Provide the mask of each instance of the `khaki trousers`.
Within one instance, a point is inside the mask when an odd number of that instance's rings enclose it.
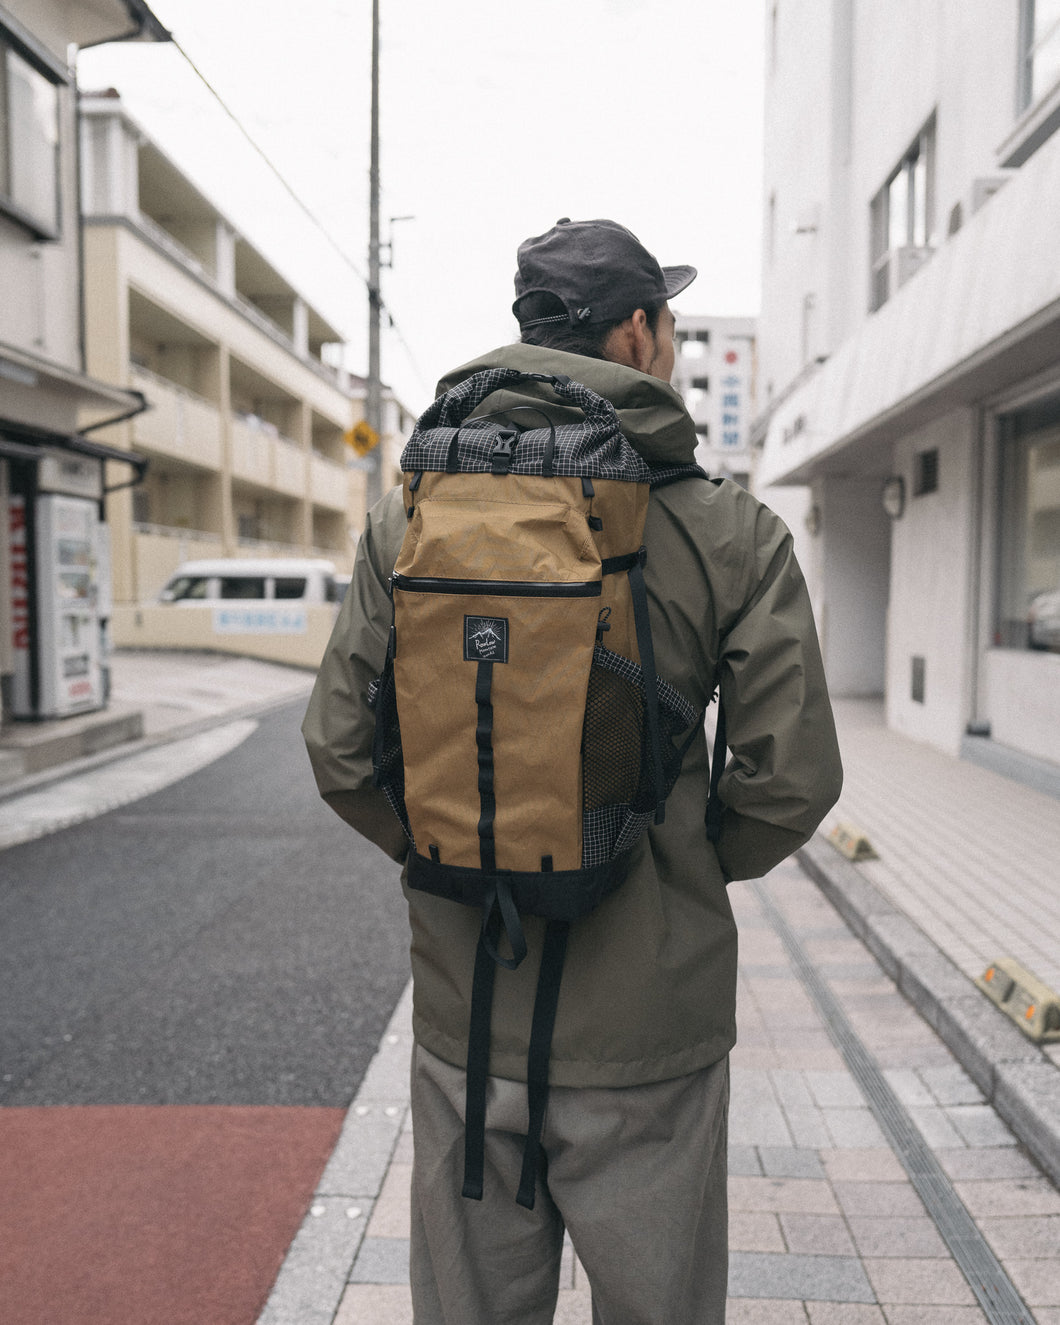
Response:
[[[462,1198],[465,1073],[415,1046],[412,1069],[412,1105],[415,1155],[412,1187],[411,1278],[415,1325],[551,1325],[557,1301],[564,1228],[568,1229],[591,1285],[593,1325],[724,1325],[727,1270],[727,1141],[728,1059],[685,1077],[650,1085],[616,1089],[551,1087],[542,1143],[544,1158],[533,1212],[515,1204],[527,1121],[526,1086],[492,1077],[488,1087],[484,1198],[480,1203]]]

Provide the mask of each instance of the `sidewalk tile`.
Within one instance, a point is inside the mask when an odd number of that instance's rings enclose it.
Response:
[[[411,1297],[407,1287],[376,1284],[351,1284],[346,1289],[332,1325],[412,1325],[413,1321]]]
[[[865,1099],[853,1076],[848,1072],[807,1072],[805,1076],[807,1085],[817,1104],[823,1109],[863,1109],[867,1106]]]
[[[986,1315],[976,1306],[954,1306],[936,1305],[926,1306],[890,1305],[885,1308],[888,1325],[988,1325]],[[1046,1325],[1040,1317],[1036,1325]]]
[[[889,1148],[880,1147],[850,1151],[831,1149],[820,1152],[827,1176],[832,1183],[851,1182],[869,1183],[874,1182],[903,1182],[906,1176],[902,1166]]]
[[[907,1182],[838,1182],[834,1183],[835,1195],[844,1213],[849,1217],[871,1216],[892,1217],[923,1217],[926,1212],[914,1188]]]
[[[912,1258],[874,1259],[866,1258],[863,1263],[876,1295],[887,1311],[889,1304],[898,1304],[931,1307],[943,1305],[974,1305],[975,1299],[965,1279],[955,1264],[946,1260]],[[925,1317],[931,1320],[934,1325],[935,1317]]]
[[[864,1107],[852,1109],[827,1109],[822,1112],[833,1145],[837,1148],[878,1148],[886,1144],[886,1140],[875,1118],[869,1109]]]
[[[1014,1146],[1017,1140],[988,1104],[967,1104],[947,1107],[945,1113],[969,1147],[993,1147]]]
[[[1060,1214],[1060,1193],[1043,1177],[1016,1180],[982,1181],[963,1181],[955,1183],[956,1191],[974,1218],[997,1217],[1009,1215],[1039,1215]]]
[[[391,1163],[367,1228],[367,1238],[386,1238],[409,1239],[410,1209],[411,1165]]]
[[[934,1151],[945,1149],[956,1149],[966,1144],[964,1137],[954,1126],[945,1110],[936,1104],[932,1103],[926,1106],[908,1106],[907,1111],[928,1146]]]
[[[884,1075],[886,1082],[907,1109],[914,1108],[928,1109],[938,1104],[919,1072],[914,1072],[912,1068],[890,1068]]]
[[[729,1193],[730,1209],[745,1212],[773,1211],[779,1213],[837,1214],[839,1210],[828,1182],[805,1179],[788,1179],[735,1177],[729,1180]]]
[[[1011,1259],[1052,1258],[1060,1262],[1060,1215],[999,1218],[984,1218],[979,1221],[981,1229],[988,1239],[996,1254],[1005,1262]]]
[[[802,1303],[798,1302],[764,1299],[730,1299],[727,1304],[726,1317],[726,1325],[806,1325],[807,1317]]]
[[[1040,1172],[1033,1163],[1021,1150],[1011,1147],[995,1148],[964,1148],[952,1150],[943,1149],[936,1152],[936,1157],[952,1181],[969,1180],[1018,1179],[1039,1178]]]
[[[818,1153],[816,1149],[790,1147],[760,1147],[758,1151],[763,1173],[768,1177],[821,1179],[825,1176]]]
[[[552,1325],[592,1325],[592,1317],[591,1296],[588,1290],[560,1290]]]
[[[756,1147],[749,1145],[729,1144],[728,1151],[728,1172],[730,1176],[761,1176],[763,1172]]]
[[[950,1254],[933,1221],[928,1217],[907,1216],[891,1217],[858,1216],[850,1218],[849,1223],[859,1254],[864,1257],[948,1258]]]
[[[777,1298],[798,1301],[816,1300],[869,1303],[876,1300],[862,1265],[856,1258],[808,1255],[779,1255],[737,1252],[730,1255],[729,1292],[731,1297]]]
[[[787,1249],[776,1214],[764,1212],[729,1212],[729,1247],[731,1251],[770,1252],[783,1253]]]
[[[816,1151],[831,1147],[835,1142],[822,1112],[814,1106],[808,1109],[785,1110],[785,1117],[796,1148],[804,1151]]]
[[[365,1237],[350,1275],[350,1283],[391,1284],[409,1284],[409,1243],[407,1239],[389,1238],[371,1238]]]
[[[1005,1268],[1022,1297],[1033,1310],[1039,1307],[1060,1307],[1060,1258],[1054,1255],[1048,1259],[1014,1259],[1005,1262]]]
[[[807,1303],[806,1308],[810,1325],[887,1325],[880,1307],[873,1305],[841,1304],[836,1303]]]
[[[940,1105],[947,1106],[979,1104],[984,1103],[984,1097],[969,1075],[957,1064],[951,1061],[948,1065],[924,1069],[919,1074]]]
[[[780,1220],[788,1252],[817,1255],[852,1256],[857,1254],[843,1217],[838,1215],[782,1214]]]

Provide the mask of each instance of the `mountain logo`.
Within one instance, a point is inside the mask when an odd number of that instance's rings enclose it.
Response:
[[[508,619],[476,616],[464,616],[464,660],[508,663],[509,626]]]

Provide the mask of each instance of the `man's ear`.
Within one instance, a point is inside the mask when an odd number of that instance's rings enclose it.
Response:
[[[654,354],[654,337],[651,332],[645,311],[637,308],[631,316],[614,328],[608,337],[605,347],[606,358],[647,373]]]

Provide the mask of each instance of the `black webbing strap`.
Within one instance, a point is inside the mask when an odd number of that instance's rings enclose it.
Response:
[[[634,621],[641,667],[644,679],[646,720],[654,786],[655,814],[654,822],[658,825],[664,822],[666,789],[663,770],[657,682],[647,596],[642,566],[646,560],[646,549],[641,548],[640,553],[628,572],[634,611]]]
[[[496,911],[490,911],[477,947],[473,979],[467,1054],[465,1112],[465,1171],[462,1193],[467,1199],[481,1200],[483,1195],[486,1100],[493,993],[496,964],[487,947],[486,927],[494,928],[492,939],[494,948],[499,937],[500,917]]]
[[[564,921],[550,921],[547,925],[535,1000],[527,1065],[528,1093],[528,1131],[524,1149],[520,1182],[516,1202],[528,1209],[534,1208],[540,1144],[549,1090],[548,1079],[550,1052],[570,924]]]
[[[493,662],[480,659],[477,671],[475,693],[478,714],[476,730],[478,769],[478,787],[480,799],[480,817],[478,823],[481,865],[483,870],[491,873],[496,870],[494,827],[496,804],[494,792],[494,764],[492,740],[493,720],[491,693]]]
[[[715,844],[720,837],[722,812],[723,807],[718,794],[718,786],[726,763],[726,728],[725,711],[719,696],[718,711],[709,782],[708,800],[705,819],[707,839]]]

